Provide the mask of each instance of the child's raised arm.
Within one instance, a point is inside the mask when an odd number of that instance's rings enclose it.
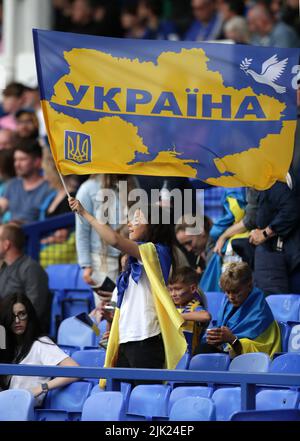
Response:
[[[138,246],[136,242],[132,240],[123,237],[112,228],[109,225],[101,223],[83,207],[79,200],[71,197],[67,200],[69,201],[69,205],[72,211],[76,212],[84,218],[96,231],[106,243],[110,245],[131,256],[135,257],[140,260],[141,258]]]

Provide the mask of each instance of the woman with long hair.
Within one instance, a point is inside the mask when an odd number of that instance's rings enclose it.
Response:
[[[0,316],[0,323],[6,330],[6,363],[60,366],[78,366],[78,364],[64,352],[49,338],[42,332],[41,326],[32,303],[25,294],[12,294],[5,297],[1,303]],[[11,376],[5,378],[6,388],[13,389],[26,389],[30,391],[36,399],[36,406],[41,404],[48,390],[55,389],[66,385],[77,380],[74,378],[60,378],[17,376]]]

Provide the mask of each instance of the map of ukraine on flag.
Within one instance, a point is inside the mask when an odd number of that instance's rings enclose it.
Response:
[[[298,50],[212,43],[129,40],[63,33],[51,31],[33,30],[35,53],[43,111],[52,152],[61,174],[121,173],[126,174],[193,177],[214,185],[233,187],[248,186],[262,190],[270,187],[277,180],[284,181],[292,159],[296,124],[296,91],[292,86],[299,55]]]

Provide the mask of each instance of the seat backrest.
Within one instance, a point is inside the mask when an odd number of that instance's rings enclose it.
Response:
[[[300,353],[286,353],[275,358],[272,362],[269,371],[273,373],[277,372],[280,373],[291,373],[289,374],[296,373],[300,374]]]
[[[0,393],[0,421],[34,421],[34,400],[33,396],[29,391],[22,389],[11,389],[1,392]]]
[[[298,407],[299,397],[299,392],[291,390],[285,389],[273,390],[269,390],[264,390],[257,393],[256,398],[256,410],[263,410],[286,409],[290,409]]]
[[[211,397],[213,393],[213,389],[212,387],[200,386],[180,386],[172,390],[169,400],[168,408],[169,414],[170,412],[172,407],[176,401],[182,398],[187,397],[198,397],[211,398]]]
[[[300,421],[300,410],[296,409],[279,409],[281,410],[275,409],[277,410],[255,410],[238,412],[233,415],[230,421]]]
[[[80,347],[79,346],[63,345],[59,345],[60,349],[61,349],[67,354],[70,356],[72,356],[73,353],[80,350]]]
[[[170,413],[169,420],[174,421],[214,421],[216,413],[215,410],[215,406],[212,400],[208,398],[198,397],[186,397],[180,399],[175,402],[171,409]]]
[[[95,308],[93,292],[88,288],[87,290],[65,290],[63,299],[61,301],[62,313],[63,319],[77,315],[83,312],[88,313]]]
[[[264,353],[259,352],[257,353],[248,353],[240,355],[234,358],[230,364],[229,369],[230,372],[268,372],[271,363],[271,359],[268,355]]]
[[[50,409],[58,409],[63,410],[69,412],[81,412],[84,403],[90,394],[92,389],[92,384],[87,382],[82,381],[78,381],[70,384],[62,388],[54,389],[49,392],[48,403]]]
[[[150,385],[139,385],[134,388],[131,393],[129,400],[128,409],[128,413],[132,414],[152,417],[153,416],[168,416],[168,405],[171,389],[169,385],[158,385],[152,384]]]
[[[49,279],[49,289],[53,290],[75,289],[77,283],[78,275],[80,268],[78,264],[57,264],[53,265],[49,265],[46,269]]]
[[[266,299],[273,313],[275,320],[280,321],[286,322],[291,321],[300,321],[300,295],[294,294],[277,294],[275,295],[269,295]]]
[[[86,346],[97,346],[97,337],[93,330],[88,326],[82,323],[74,317],[69,317],[61,322],[58,330],[57,343],[60,345],[65,345],[78,346],[82,348]]]
[[[187,351],[182,357],[178,363],[175,369],[178,370],[183,370],[188,369],[189,363],[191,358],[189,353]]]
[[[77,351],[72,354],[72,358],[81,366],[94,367],[103,367],[105,359],[106,352],[104,350],[100,349],[92,349],[88,350],[81,350]]]
[[[81,421],[123,421],[125,418],[124,404],[123,400],[123,396],[121,392],[104,392],[102,393],[95,393],[88,398],[85,402],[83,408]]]
[[[288,348],[288,343],[291,330],[291,327],[287,323],[279,321],[278,323],[280,330],[281,334],[281,338],[282,352],[287,352]],[[300,331],[300,326],[299,329]]]
[[[221,371],[227,371],[230,363],[230,358],[228,354],[221,354],[215,353],[217,354],[198,354],[193,357],[190,361],[189,370],[200,370]]]
[[[206,296],[208,305],[208,308],[207,308],[210,313],[212,317],[212,320],[217,320],[218,314],[221,306],[224,299],[224,293],[222,292],[205,292]]]
[[[83,290],[91,289],[91,286],[86,283],[83,279],[83,272],[84,270],[80,268],[78,271],[77,276],[76,285],[74,286],[78,289],[85,289]]]
[[[295,323],[290,325],[291,330],[290,332],[288,344],[288,352],[293,352],[300,353],[300,323]]]
[[[237,412],[241,410],[241,390],[239,386],[234,388],[223,388],[216,390],[213,394],[212,399],[215,404],[216,408],[216,421],[226,421],[230,419],[233,413]]]

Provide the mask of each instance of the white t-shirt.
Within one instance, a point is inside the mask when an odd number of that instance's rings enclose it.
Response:
[[[128,287],[125,292],[120,310],[119,331],[119,339],[120,343],[124,343],[132,341],[140,341],[154,336],[161,333],[152,293],[151,292],[149,281],[144,269],[142,265],[142,274],[137,284],[134,281],[130,274]]]
[[[31,349],[27,355],[19,364],[24,365],[44,365],[55,366],[68,357],[68,355],[59,348],[50,338],[46,337],[42,337],[33,343]],[[10,389],[23,389],[30,390],[35,387],[43,383],[47,382],[52,378],[47,377],[19,376],[12,376],[10,383]]]

